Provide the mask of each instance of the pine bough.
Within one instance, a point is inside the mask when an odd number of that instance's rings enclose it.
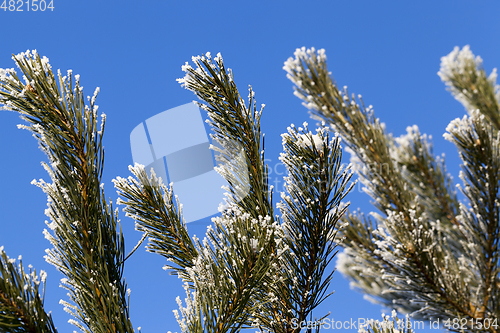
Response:
[[[178,297],[179,311],[174,311],[182,332],[237,332],[250,326],[264,332],[301,332],[297,324],[313,318],[313,310],[332,293],[328,293],[333,271],[329,265],[340,245],[345,249],[337,261],[341,271],[352,279],[356,286],[382,304],[418,318],[449,320],[453,318],[467,319],[464,331],[498,331],[493,324],[499,317],[499,266],[498,262],[499,216],[499,88],[495,83],[496,71],[486,78],[479,56],[475,58],[467,47],[443,58],[440,76],[458,100],[467,108],[470,116],[452,121],[444,137],[456,144],[464,162],[461,178],[465,183],[462,190],[470,205],[459,203],[442,159],[433,155],[430,139],[412,126],[402,138],[393,138],[373,114],[373,109],[337,87],[327,70],[325,51],[300,49],[284,65],[295,86],[295,93],[323,124],[313,134],[306,123],[300,128],[291,125],[283,136],[283,152],[279,158],[287,167],[286,187],[274,213],[273,188],[268,182],[268,170],[264,160],[264,137],[259,128],[264,104],[258,109],[251,86],[246,103],[239,93],[230,70],[225,68],[221,55],[193,57],[194,67],[186,63],[182,68],[186,75],[177,81],[200,97],[199,106],[208,113],[221,175],[228,181],[227,196],[219,217],[214,219],[203,240],[190,237],[183,219],[181,203],[173,193],[173,184],[167,185],[152,172],[150,178],[141,164],[130,167],[133,176],[113,180],[127,216],[132,217],[148,242],[147,250],[165,257],[169,264],[163,268],[183,278],[186,295],[184,303]],[[105,198],[101,182],[104,157],[102,142],[105,114],[98,125],[96,98],[98,91],[85,99],[78,75],[53,73],[47,58],[30,51],[12,57],[23,74],[21,80],[14,69],[0,69],[0,102],[6,110],[17,111],[31,126],[19,125],[31,131],[50,160],[44,166],[53,182],[33,181],[47,194],[49,223],[45,235],[52,245],[45,259],[66,276],[61,283],[69,292],[69,300],[60,302],[74,318],[69,321],[85,332],[134,332],[129,316],[129,295],[123,274],[125,250],[117,212]],[[25,273],[22,263],[8,258],[0,248],[0,332],[56,332],[50,313],[46,313],[39,290],[47,274]],[[352,154],[352,165],[381,212],[372,220],[350,210],[343,200],[352,187],[350,167],[341,165],[341,136]],[[411,332],[407,319],[401,320],[394,314],[359,331],[382,332]],[[241,197],[241,188],[249,189],[248,195]],[[325,316],[313,320],[320,324]]]

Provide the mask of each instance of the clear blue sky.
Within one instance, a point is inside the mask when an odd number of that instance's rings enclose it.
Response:
[[[236,81],[244,97],[249,83],[256,92],[257,102],[267,104],[261,126],[266,135],[267,158],[271,167],[276,166],[281,148],[281,135],[291,123],[314,122],[292,92],[292,86],[282,69],[284,61],[300,46],[326,48],[329,68],[339,85],[347,85],[351,92],[362,94],[366,103],[374,105],[375,113],[395,135],[402,135],[408,125],[418,124],[422,132],[433,135],[436,153],[446,153],[449,170],[458,180],[459,163],[456,149],[441,137],[449,121],[464,114],[464,108],[448,94],[437,75],[440,59],[456,46],[470,45],[473,52],[482,56],[487,71],[500,64],[500,2],[495,0],[347,1],[168,1],[151,0],[110,2],[92,0],[86,1],[54,0],[55,10],[42,12],[12,12],[0,10],[0,20],[3,30],[0,40],[0,67],[14,67],[10,54],[33,48],[49,58],[54,69],[70,69],[81,75],[81,82],[89,96],[98,85],[102,90],[97,100],[101,111],[107,114],[105,141],[106,160],[103,180],[107,194],[115,203],[117,195],[110,180],[118,176],[129,177],[128,166],[132,161],[129,139],[130,132],[137,124],[160,112],[193,101],[195,95],[180,87],[175,79],[183,76],[180,67],[194,55],[221,52],[227,66],[233,69]],[[59,287],[60,274],[43,260],[44,251],[50,244],[43,238],[46,198],[40,189],[30,184],[32,178],[49,180],[39,161],[46,159],[29,133],[15,128],[21,122],[15,113],[0,112],[0,212],[0,243],[11,257],[23,256],[23,262],[47,271],[46,308],[52,311],[59,332],[72,332],[75,328],[67,323],[69,317],[58,303],[61,298],[66,298],[65,291]],[[147,253],[141,249],[126,262],[125,277],[131,290],[131,318],[135,328],[141,325],[143,332],[180,331],[172,313],[177,295],[184,296],[180,281],[160,268],[166,263],[161,256]],[[380,317],[381,308],[364,300],[362,294],[352,290],[340,273],[335,273],[331,288],[336,292],[315,313],[318,317],[330,310],[333,320],[355,320],[359,317]],[[141,237],[133,228],[134,222],[120,213],[128,249],[132,248]],[[348,197],[353,208],[360,207],[366,212],[370,211],[369,199],[356,188]],[[203,236],[208,221],[187,225],[191,235]]]

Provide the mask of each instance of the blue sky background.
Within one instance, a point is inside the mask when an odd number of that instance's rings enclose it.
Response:
[[[226,66],[232,68],[242,95],[246,97],[248,84],[253,85],[258,103],[267,104],[261,126],[266,135],[266,155],[271,168],[278,164],[282,134],[291,123],[314,122],[296,97],[282,67],[298,46],[326,48],[329,68],[339,85],[347,85],[351,92],[362,94],[365,102],[374,106],[375,113],[396,136],[404,134],[407,125],[418,124],[422,132],[433,135],[436,154],[446,153],[449,171],[458,180],[459,160],[453,145],[441,138],[446,126],[452,119],[463,116],[465,109],[446,92],[437,74],[441,57],[449,53],[455,47],[470,44],[472,51],[483,58],[487,72],[500,65],[500,1],[463,1],[288,1],[122,1],[118,2],[54,0],[55,10],[42,12],[12,12],[0,10],[0,20],[3,30],[0,40],[0,68],[15,67],[10,55],[33,48],[50,58],[53,69],[71,70],[80,75],[86,94],[91,95],[97,85],[102,89],[96,103],[107,116],[105,139],[106,162],[103,180],[107,194],[115,203],[117,196],[111,180],[118,176],[129,177],[128,165],[132,163],[129,139],[130,132],[137,124],[160,112],[193,101],[195,95],[179,86],[175,79],[183,76],[180,67],[193,56],[207,52],[222,53]],[[62,275],[43,260],[44,252],[50,244],[43,238],[46,198],[40,189],[30,184],[32,178],[49,180],[39,161],[46,159],[29,133],[15,128],[21,122],[15,113],[3,111],[0,115],[0,243],[11,257],[23,256],[23,262],[47,271],[46,308],[52,311],[59,332],[72,332],[75,328],[66,322],[70,318],[58,303],[67,293],[58,286]],[[162,257],[140,250],[127,261],[125,276],[131,290],[131,318],[135,328],[141,325],[143,332],[180,331],[172,313],[177,295],[184,296],[180,281],[160,268],[166,263]],[[355,320],[359,317],[379,318],[383,309],[364,300],[362,294],[352,290],[340,273],[335,273],[331,288],[336,291],[314,314],[320,316],[331,310],[333,320]],[[128,249],[132,249],[141,236],[134,228],[134,222],[120,213]],[[369,198],[357,188],[348,196],[353,208],[359,207],[366,212],[370,211]],[[187,225],[190,233],[202,236],[209,221]],[[280,180],[279,176],[271,174],[271,181]]]

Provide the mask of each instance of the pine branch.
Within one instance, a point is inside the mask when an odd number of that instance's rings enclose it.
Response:
[[[395,291],[385,278],[385,272],[394,275],[398,272],[398,267],[384,257],[382,252],[378,246],[384,239],[380,234],[375,222],[360,212],[354,213],[347,211],[343,218],[344,222],[349,225],[340,231],[344,239],[342,243],[344,249],[343,253],[338,254],[337,269],[350,278],[352,285],[362,290],[366,293],[365,298],[372,301],[384,304],[386,306],[409,312],[414,312],[421,309],[420,303],[412,302],[407,298],[408,294],[404,291]]]
[[[461,217],[463,227],[468,236],[468,245],[478,273],[479,283],[476,298],[470,301],[470,310],[473,317],[481,319],[488,318],[496,318],[500,320],[500,305],[496,296],[500,294],[500,269],[499,265],[500,219],[499,213],[500,205],[500,176],[498,172],[500,168],[500,132],[478,111],[472,111],[470,117],[465,117],[461,120],[457,119],[451,122],[447,129],[445,137],[456,145],[459,150],[463,163],[461,177],[465,185],[463,192],[471,204],[470,208],[461,205]]]
[[[119,195],[127,200],[119,199],[118,203],[126,205],[124,209],[128,216],[134,218],[137,222],[136,229],[143,232],[148,236],[150,241],[147,246],[148,251],[160,254],[177,265],[175,266],[165,266],[164,269],[171,269],[173,274],[180,274],[182,278],[189,279],[189,274],[186,273],[186,268],[191,267],[195,258],[198,256],[198,252],[189,236],[185,223],[182,217],[182,207],[176,197],[174,201],[172,185],[168,188],[157,178],[153,170],[149,179],[143,165],[137,165],[129,168],[136,178],[124,179],[120,177],[113,181]]]
[[[441,67],[438,74],[447,87],[447,88],[458,101],[462,103],[468,112],[478,110],[487,117],[488,121],[498,130],[500,130],[500,86],[496,84],[497,72],[496,67],[487,78],[485,71],[482,66],[482,60],[480,56],[475,57],[467,44],[461,50],[457,47],[448,55],[441,58]]]
[[[184,78],[178,80],[185,88],[194,92],[205,104],[199,103],[200,107],[208,113],[209,121],[214,133],[210,136],[222,147],[212,147],[218,152],[217,159],[224,165],[219,170],[220,174],[229,182],[230,202],[235,202],[244,211],[250,213],[255,219],[260,215],[270,215],[273,219],[272,191],[269,187],[267,166],[264,162],[264,136],[260,130],[260,120],[264,104],[258,112],[253,91],[249,86],[248,106],[246,105],[235,84],[231,70],[226,70],[220,53],[212,60],[209,52],[205,56],[197,56],[192,59],[196,66],[196,70],[187,63],[181,67],[186,74]],[[242,172],[241,168],[246,166],[248,172]],[[240,193],[246,193],[248,189],[248,193],[243,199]]]
[[[43,181],[35,182],[48,195],[48,208],[46,213],[52,221],[49,225],[54,234],[44,231],[54,248],[47,251],[46,260],[67,276],[63,283],[75,305],[63,301],[66,310],[80,320],[71,322],[85,332],[134,332],[129,320],[126,287],[123,277],[124,241],[121,231],[117,230],[117,217],[111,205],[106,202],[100,184],[103,168],[104,151],[102,145],[105,115],[103,115],[100,130],[97,126],[97,107],[94,102],[99,89],[86,105],[78,74],[73,77],[71,70],[64,78],[59,72],[57,81],[46,58],[33,51],[12,57],[23,74],[24,82],[20,80],[14,70],[3,71],[0,80],[1,88],[1,101],[7,108],[20,113],[22,118],[29,122],[32,126],[19,126],[30,130],[38,140],[41,148],[48,156],[50,164],[42,163],[54,183],[48,184]]]
[[[30,267],[29,273],[25,272],[20,256],[18,267],[14,265],[16,259],[10,259],[0,246],[0,332],[22,332],[53,333],[57,332],[52,320],[50,313],[46,313],[44,306],[44,298],[46,273],[42,270],[39,276]],[[42,295],[39,293],[40,284],[43,284]]]
[[[489,280],[487,292],[496,292],[491,288],[498,276],[496,254],[498,247],[495,228],[489,230],[488,239],[477,239],[477,244],[483,244],[490,250],[486,256],[491,260],[484,272],[479,274],[481,264],[468,247],[472,233],[465,229],[462,222],[463,208],[459,208],[449,176],[445,176],[444,164],[432,155],[432,147],[425,136],[421,135],[416,127],[408,128],[408,135],[395,140],[385,132],[384,126],[373,115],[372,107],[365,108],[360,96],[361,105],[356,104],[354,96],[349,97],[346,86],[342,93],[329,76],[324,51],[307,50],[303,49],[296,50],[295,59],[291,58],[284,64],[287,75],[295,84],[295,94],[301,98],[316,118],[327,122],[346,139],[353,155],[358,174],[383,215],[374,214],[378,225],[374,228],[371,222],[363,222],[356,215],[348,214],[345,220],[350,223],[342,233],[347,238],[343,245],[348,249],[340,259],[340,268],[354,279],[364,291],[374,296],[380,301],[421,318],[452,318],[456,317],[482,320],[484,316],[477,299],[477,291],[485,290],[483,281]],[[483,92],[495,91],[494,80],[481,81],[490,87],[482,87],[477,90]],[[495,109],[492,101],[481,111],[493,117]],[[489,193],[489,205],[495,201],[494,188]],[[491,100],[491,94],[485,93],[479,100]],[[496,170],[491,160],[481,162]],[[376,277],[381,270],[383,277]]]
[[[360,161],[353,166],[363,168],[356,170],[369,190],[371,196],[376,199],[375,206],[384,214],[387,210],[407,212],[414,204],[414,198],[408,190],[408,186],[402,178],[391,156],[391,149],[394,145],[393,138],[386,133],[384,124],[374,117],[372,105],[367,108],[363,103],[357,105],[354,94],[350,97],[346,87],[341,91],[330,77],[326,65],[326,56],[323,49],[316,53],[314,49],[308,50],[303,49],[296,49],[295,59],[291,58],[287,60],[284,67],[290,80],[296,84],[294,94],[304,100],[304,105],[310,109],[314,117],[327,123],[345,139],[347,145]]]
[[[230,185],[229,209],[224,212],[223,221],[237,219],[230,224],[234,230],[229,233],[216,222],[217,232],[208,231],[207,235],[212,247],[205,243],[203,251],[199,250],[202,263],[195,270],[211,267],[211,272],[198,273],[206,282],[216,277],[224,282],[214,290],[204,284],[195,291],[205,297],[200,304],[211,303],[212,296],[226,293],[219,290],[227,285],[232,286],[221,277],[234,273],[222,273],[231,260],[238,268],[240,278],[233,281],[246,281],[242,276],[241,257],[252,261],[252,254],[227,250],[232,248],[239,249],[240,241],[231,234],[237,235],[245,243],[252,235],[244,235],[245,228],[240,228],[240,216],[253,217],[253,222],[262,221],[260,227],[271,239],[264,239],[264,244],[268,244],[268,260],[257,265],[271,271],[262,276],[263,283],[250,284],[243,289],[249,291],[249,285],[254,289],[255,298],[236,298],[224,318],[233,317],[234,310],[248,301],[247,310],[242,307],[241,313],[249,312],[253,326],[265,331],[282,332],[301,331],[292,328],[291,319],[304,320],[318,304],[326,298],[325,294],[331,280],[331,272],[327,273],[326,268],[333,257],[336,244],[334,227],[346,208],[339,208],[340,202],[350,189],[348,183],[350,176],[340,166],[339,139],[330,140],[327,132],[314,136],[307,130],[301,134],[292,130],[284,138],[285,151],[282,157],[288,169],[287,188],[290,195],[281,206],[284,223],[279,229],[272,215],[272,187],[268,187],[267,167],[263,162],[263,136],[260,131],[260,119],[262,111],[257,112],[253,92],[250,87],[248,107],[239,95],[230,70],[226,71],[220,54],[212,61],[209,53],[201,57],[193,57],[196,69],[187,64],[182,69],[188,74],[180,81],[207,104],[199,104],[207,112],[214,132],[212,136],[222,147],[214,149],[219,152],[218,160],[224,163],[218,170]],[[203,311],[214,323],[221,319],[207,309]],[[200,322],[194,318],[184,317],[185,325]],[[248,194],[245,198],[239,195],[243,186],[248,186]],[[253,244],[262,244],[262,236],[253,236]],[[221,257],[213,248],[222,249],[227,258]],[[239,295],[240,285],[236,282],[233,294]],[[248,179],[243,178],[242,168],[247,168]],[[262,247],[257,253],[261,254],[267,247]],[[235,156],[244,156],[243,162]],[[200,290],[212,290],[208,294]]]
[[[207,112],[213,132],[212,138],[219,146],[211,146],[217,153],[216,158],[220,164],[216,169],[226,180],[229,185],[226,203],[222,218],[214,220],[215,226],[207,231],[207,237],[202,244],[197,242],[199,256],[195,261],[195,265],[188,269],[196,291],[194,298],[187,297],[185,302],[196,302],[201,310],[192,312],[180,309],[184,317],[179,321],[183,330],[193,332],[200,329],[201,320],[197,316],[201,315],[205,318],[203,325],[205,331],[214,332],[238,331],[243,327],[252,325],[252,319],[260,308],[274,296],[267,285],[273,283],[272,279],[280,265],[280,257],[285,250],[278,245],[275,239],[280,231],[278,222],[273,215],[272,200],[272,188],[268,187],[267,168],[264,162],[263,137],[260,131],[260,119],[263,107],[257,112],[253,90],[249,89],[249,101],[247,107],[237,89],[230,71],[226,71],[220,53],[212,60],[209,52],[204,57],[193,57],[196,69],[187,64],[182,67],[187,76],[178,80],[207,104],[198,103]]]
[[[400,168],[403,177],[410,184],[412,191],[418,195],[421,205],[425,205],[425,211],[429,214],[429,218],[433,220],[439,220],[445,223],[448,222],[454,225],[459,225],[455,217],[458,215],[459,205],[453,183],[450,175],[446,173],[446,167],[444,161],[444,155],[441,157],[434,157],[431,137],[420,133],[417,126],[407,127],[407,134],[395,139],[398,146],[394,148],[395,151],[393,156]]]
[[[333,271],[327,272],[328,265],[336,253],[337,240],[335,231],[339,218],[347,210],[347,206],[341,206],[341,202],[354,185],[348,185],[351,175],[341,165],[340,139],[336,137],[331,140],[328,131],[320,130],[314,136],[307,128],[307,123],[304,129],[289,128],[288,134],[283,135],[284,152],[280,158],[287,168],[286,186],[287,194],[282,193],[282,201],[278,206],[282,212],[283,226],[286,236],[283,240],[291,250],[291,255],[287,256],[287,266],[290,273],[285,280],[287,284],[279,286],[279,294],[283,296],[282,322],[286,322],[285,331],[299,332],[300,328],[292,329],[291,321],[294,317],[299,323],[306,319],[317,306],[331,294],[325,295],[332,278]]]
[[[153,171],[150,179],[141,165],[130,168],[136,178],[117,178],[114,182],[120,196],[127,200],[119,199],[119,203],[125,204],[127,215],[137,220],[137,229],[146,233],[150,238],[148,250],[162,255],[176,265],[166,267],[174,270],[185,282],[187,308],[182,307],[182,302],[178,299],[181,316],[176,315],[183,332],[236,332],[251,325],[257,309],[273,297],[265,285],[272,283],[272,278],[281,266],[279,257],[286,250],[277,247],[274,239],[281,229],[272,216],[271,190],[267,186],[267,168],[264,164],[263,142],[260,132],[260,113],[256,109],[252,91],[250,89],[249,106],[245,106],[229,74],[225,70],[220,55],[212,61],[208,53],[206,57],[193,58],[199,68],[195,71],[188,65],[182,67],[188,74],[180,81],[210,103],[201,107],[208,111],[214,131],[213,137],[220,146],[212,148],[218,152],[217,159],[221,163],[217,170],[228,181],[230,194],[222,217],[214,220],[214,228],[209,227],[203,243],[191,241],[182,217],[182,204],[173,195],[173,185],[168,188],[158,180]]]
[[[213,219],[214,227],[209,226],[206,237],[201,244],[197,239],[197,245],[200,254],[196,259],[194,265],[188,269],[190,280],[194,281],[195,293],[195,299],[191,304],[187,298],[188,308],[183,310],[183,320],[179,320],[183,331],[195,332],[184,328],[194,322],[201,322],[196,315],[186,309],[194,309],[199,306],[204,319],[204,332],[237,332],[244,327],[248,327],[259,308],[274,297],[267,286],[273,281],[282,268],[280,260],[281,255],[287,248],[282,248],[276,254],[274,240],[276,234],[280,232],[280,226],[276,223],[270,224],[270,216],[261,217],[257,219],[252,218],[250,214],[241,212],[235,205],[233,208],[225,212],[222,217]]]

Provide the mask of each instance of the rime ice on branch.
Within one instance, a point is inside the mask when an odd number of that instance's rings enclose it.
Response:
[[[365,292],[370,299],[418,318],[446,320],[456,318],[465,318],[470,331],[500,320],[499,244],[500,240],[499,207],[500,171],[500,90],[496,82],[496,70],[486,77],[480,57],[475,57],[467,46],[460,50],[456,48],[442,60],[439,75],[451,92],[468,110],[469,116],[451,122],[444,137],[456,145],[463,161],[460,177],[463,182],[461,189],[468,202],[462,204],[456,199],[455,187],[446,171],[443,157],[435,157],[432,148],[431,137],[420,133],[417,126],[409,127],[406,135],[396,139],[386,132],[385,127],[374,115],[372,106],[366,107],[360,95],[348,95],[347,87],[339,88],[328,73],[324,51],[297,49],[295,57],[287,60],[284,67],[288,77],[295,85],[295,93],[316,119],[328,124],[344,138],[352,155],[353,166],[378,211],[370,213],[371,219],[361,213],[348,211],[343,218],[348,227],[341,231],[346,240],[341,244],[345,249],[338,259],[339,270],[350,278],[354,286]],[[498,326],[488,325],[487,331],[498,332]]]

